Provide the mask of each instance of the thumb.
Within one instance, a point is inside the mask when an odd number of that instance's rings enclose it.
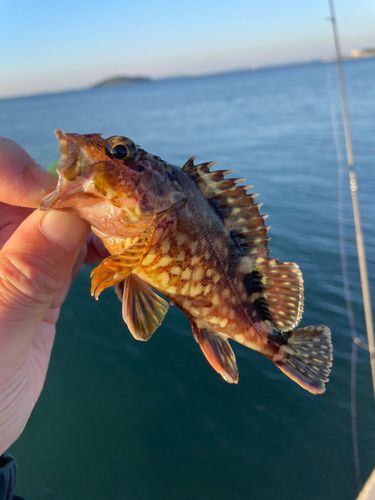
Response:
[[[55,188],[57,179],[49,173],[38,166],[32,158],[17,144],[11,140],[0,137],[0,201],[11,205],[27,207],[38,207],[42,198],[49,192]]]
[[[72,270],[80,250],[86,239],[89,229],[86,223],[74,214],[69,212],[53,211],[44,212],[36,210],[20,225],[0,251],[0,335],[15,335],[19,332],[24,335],[25,331],[34,332],[42,320],[47,310],[58,305],[71,280]]]

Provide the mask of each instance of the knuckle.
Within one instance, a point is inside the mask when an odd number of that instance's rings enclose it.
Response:
[[[34,256],[33,257],[20,254],[14,255],[9,255],[0,251],[0,286],[3,292],[12,297],[18,301],[23,301],[30,304],[47,303],[51,302],[60,291],[62,287],[60,283],[55,269],[47,266]]]

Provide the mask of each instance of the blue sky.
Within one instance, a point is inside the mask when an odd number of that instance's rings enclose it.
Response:
[[[123,74],[159,77],[183,74],[195,74],[278,63],[290,62],[332,56],[333,52],[330,25],[325,19],[328,15],[327,0],[149,0],[17,0],[0,0],[0,97],[87,86],[105,77]],[[375,0],[336,0],[336,9],[344,51],[375,45]]]

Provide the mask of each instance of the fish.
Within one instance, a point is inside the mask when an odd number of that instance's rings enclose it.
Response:
[[[91,273],[91,294],[97,299],[106,288],[113,287],[122,303],[122,316],[132,336],[139,341],[148,341],[161,324],[171,303],[180,308],[190,321],[193,337],[210,365],[227,383],[237,383],[239,378],[236,357],[229,341],[234,341],[263,355],[292,380],[312,394],[322,394],[328,381],[332,363],[332,345],[330,328],[324,325],[299,327],[304,307],[304,285],[302,273],[298,265],[292,262],[283,262],[270,256],[266,216],[261,214],[261,205],[243,179],[228,177],[232,171],[213,169],[215,162],[196,163],[193,156],[180,168],[148,152],[129,138],[116,135],[106,138],[99,134],[74,134],[56,130],[60,148],[60,158],[56,167],[58,178],[57,188],[42,200],[41,209],[72,210],[89,223],[93,233],[105,245],[108,255]]]

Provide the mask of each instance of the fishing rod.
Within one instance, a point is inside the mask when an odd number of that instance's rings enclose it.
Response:
[[[367,337],[367,348],[369,352],[374,397],[375,400],[375,345],[373,321],[371,305],[371,300],[363,236],[361,219],[358,198],[358,185],[353,153],[349,113],[344,71],[343,66],[335,11],[334,0],[328,0],[331,15],[329,19],[332,25],[336,57],[336,64],[338,73],[340,92],[340,100],[345,139],[346,161],[348,169],[349,182],[351,197],[355,234],[357,252],[364,312]],[[357,345],[361,344],[360,339],[354,338],[353,340]]]

